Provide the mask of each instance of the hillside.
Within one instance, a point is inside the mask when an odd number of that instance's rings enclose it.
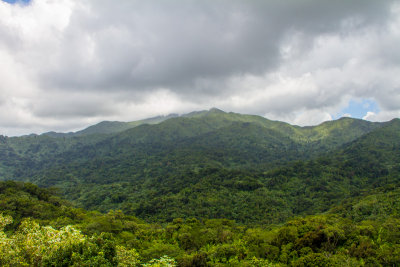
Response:
[[[161,122],[171,118],[180,116],[176,114],[171,114],[166,116],[159,116],[151,118],[135,121],[130,122],[108,121],[103,121],[76,132],[64,133],[48,132],[42,134],[52,137],[60,137],[58,138],[67,137],[73,137],[86,135],[99,134],[108,134],[121,132],[135,127],[140,125],[147,124],[157,124]]]
[[[123,130],[125,123],[105,123],[91,127],[83,134],[50,134],[0,138],[0,174],[2,180],[18,180],[32,183],[8,181],[0,183],[0,261],[2,265],[25,264],[29,265],[82,266],[90,264],[111,266],[135,263],[134,266],[194,266],[310,266],[317,264],[328,266],[393,266],[399,262],[399,244],[400,130],[400,119],[381,123],[345,118],[312,127],[301,127],[256,116],[229,113],[214,109],[171,118],[150,124],[145,122]]]
[[[125,215],[120,211],[114,211],[104,214],[77,209],[51,192],[28,183],[0,182],[0,261],[2,265],[77,266],[211,266],[313,266],[317,264],[327,266],[395,266],[400,260],[399,226],[400,221],[398,204],[399,190],[379,189],[366,196],[346,199],[340,206],[335,206],[329,213],[291,219],[281,225],[260,225],[253,227],[237,225],[234,221],[223,219],[177,219],[165,225],[143,223],[135,217]]]
[[[158,117],[145,120],[127,123],[119,122],[103,122],[97,125],[91,126],[84,130],[74,133],[65,134],[75,138],[53,138],[45,134],[41,136],[32,134],[32,135],[20,137],[3,138],[0,144],[20,156],[38,157],[45,159],[72,149],[79,149],[76,147],[83,147],[96,145],[105,139],[118,141],[118,139],[131,139],[130,143],[142,140],[145,142],[157,142],[163,137],[165,142],[167,136],[177,139],[181,139],[185,137],[195,136],[240,123],[249,123],[263,127],[269,130],[273,130],[297,143],[310,147],[312,145],[318,149],[331,149],[353,140],[362,135],[374,129],[384,125],[380,123],[373,123],[355,119],[345,118],[335,121],[324,123],[318,126],[310,127],[303,127],[293,126],[286,123],[275,121],[271,121],[259,116],[228,113],[215,109],[209,111],[195,112],[170,119],[167,119],[176,116],[172,115],[165,117]],[[121,130],[121,128],[113,125],[120,125],[127,124],[131,125],[128,130]],[[50,152],[51,154],[40,157]],[[149,125],[153,123],[157,125]]]
[[[33,182],[42,186],[57,186],[65,197],[82,207],[104,211],[117,208],[150,221],[170,221],[178,217],[231,218],[243,223],[271,223],[282,222],[295,215],[326,211],[344,197],[355,195],[360,191],[391,183],[396,183],[398,160],[397,149],[400,139],[397,133],[398,120],[385,123],[373,123],[361,120],[346,118],[312,127],[299,127],[257,116],[228,113],[216,109],[171,118],[156,124],[143,124],[120,132],[89,134],[67,138],[54,138],[47,135],[4,138],[0,146],[4,159],[1,163],[3,179],[14,179]]]

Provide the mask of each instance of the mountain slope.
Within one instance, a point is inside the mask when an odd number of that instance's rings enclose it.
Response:
[[[42,134],[52,137],[72,137],[85,135],[102,134],[109,134],[121,132],[135,127],[140,125],[147,124],[157,124],[161,122],[171,118],[178,117],[178,114],[171,114],[167,116],[159,116],[151,118],[135,121],[130,122],[108,121],[103,121],[97,124],[88,127],[82,130],[76,132],[64,133],[49,132]]]
[[[45,169],[58,167],[53,163],[62,164],[82,164],[93,161],[106,161],[105,166],[117,161],[124,162],[131,159],[134,164],[127,164],[137,168],[153,168],[155,164],[161,166],[173,159],[178,169],[180,165],[203,165],[209,163],[214,166],[235,167],[253,167],[260,165],[266,168],[270,168],[292,160],[311,158],[340,146],[373,129],[382,126],[382,124],[350,119],[341,120],[314,127],[301,128],[284,123],[271,121],[258,116],[243,115],[232,113],[225,113],[215,109],[208,112],[199,112],[178,118],[174,118],[155,125],[141,125],[116,134],[83,136],[61,140],[34,136],[13,139],[9,139],[8,145],[14,152],[19,151],[18,155],[25,157],[30,169]],[[147,166],[135,164],[139,162],[146,162]],[[338,125],[337,130],[333,125]]]
[[[27,183],[0,182],[0,237],[2,252],[0,260],[3,266],[25,265],[56,266],[109,266],[130,265],[134,262],[138,265],[163,256],[162,260],[152,260],[150,266],[159,266],[167,261],[173,264],[175,258],[177,266],[316,266],[395,266],[400,260],[399,221],[398,189],[392,191],[378,190],[369,195],[348,199],[340,205],[335,207],[327,214],[319,214],[291,219],[280,225],[238,225],[233,221],[225,219],[177,219],[165,225],[144,223],[134,217],[125,215],[120,211],[112,211],[106,214],[91,212],[75,208],[49,191]],[[12,224],[9,215],[14,219]]]
[[[325,211],[339,200],[362,190],[396,182],[397,152],[389,152],[398,148],[397,121],[385,123],[375,123],[347,118],[325,123],[314,127],[300,127],[268,120],[258,116],[235,114],[213,109],[209,111],[197,112],[174,118],[153,125],[145,124],[120,132],[109,134],[90,134],[68,138],[54,138],[47,136],[29,136],[18,138],[5,138],[0,145],[0,151],[5,159],[1,162],[4,179],[16,179],[34,182],[42,186],[57,186],[66,197],[82,207],[104,211],[117,208],[150,220],[169,221],[177,217],[199,216],[208,218],[225,217],[244,222],[280,222],[296,214],[308,214],[318,211]],[[381,144],[375,140],[384,137],[384,151],[379,152]],[[378,153],[376,159],[371,157],[372,151]]]

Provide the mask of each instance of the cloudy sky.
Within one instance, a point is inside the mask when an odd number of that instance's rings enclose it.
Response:
[[[22,1],[0,0],[0,135],[17,135],[50,131],[68,131],[80,129],[103,120],[129,121],[172,113],[183,113],[215,107],[228,111],[259,115],[299,125],[312,125],[343,116],[349,116],[384,122],[400,115],[400,1],[372,0],[245,0],[118,0],[28,0]]]

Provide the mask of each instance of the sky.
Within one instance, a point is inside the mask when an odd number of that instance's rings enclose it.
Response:
[[[279,120],[298,125],[315,125],[325,121],[345,117],[363,118],[372,121],[387,121],[400,115],[400,1],[382,0],[246,0],[145,0],[81,0],[0,0],[0,134],[9,136],[56,131],[62,132],[75,131],[104,120],[130,121],[173,113],[179,114],[216,107],[225,111],[260,115],[273,120]]]

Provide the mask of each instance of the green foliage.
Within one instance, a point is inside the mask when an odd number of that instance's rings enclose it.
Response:
[[[11,216],[0,215],[0,260],[2,265],[67,266],[249,266],[333,266],[396,265],[400,259],[400,219],[395,207],[381,216],[375,215],[373,219],[353,221],[353,217],[343,218],[344,211],[341,206],[331,210],[332,214],[308,216],[290,220],[282,225],[260,225],[256,227],[238,225],[233,220],[221,219],[199,220],[194,218],[186,219],[178,218],[164,225],[144,223],[134,217],[125,215],[120,211],[112,211],[106,214],[82,211],[80,216],[76,218],[73,226],[61,226],[56,218],[46,221],[51,225],[41,226],[33,219],[23,218],[18,228],[11,228],[5,232],[6,226],[12,224]],[[7,182],[3,184],[4,190],[13,189],[17,196],[25,197],[15,189],[22,191],[29,187],[32,194],[43,190],[29,184]],[[348,199],[346,203],[358,203],[369,202],[370,195]],[[392,195],[393,191],[378,191],[382,201]],[[53,195],[47,191],[48,196],[44,202],[48,202]],[[64,203],[56,207],[61,210],[65,209]],[[8,213],[7,207],[2,212]]]
[[[44,227],[27,218],[21,224],[15,234],[7,236],[4,232],[0,232],[0,262],[2,266],[115,266],[121,263],[120,266],[132,266],[132,264],[138,263],[138,255],[134,249],[128,250],[120,246],[116,246],[105,234],[88,238],[79,231],[70,226],[64,227],[58,230],[48,226]],[[0,221],[2,224],[10,222],[9,217],[0,216]]]
[[[148,263],[147,264],[143,264],[144,267],[172,267],[176,266],[176,264],[175,260],[167,256],[164,256],[159,259],[153,259]]]
[[[35,135],[15,138],[0,137],[0,177],[6,180],[11,178],[33,182],[45,187],[58,186],[59,190],[38,188],[35,184],[9,181],[0,183],[0,265],[69,266],[318,266],[394,266],[400,262],[400,121],[396,120],[382,124],[350,119],[327,122],[315,127],[299,127],[267,120],[261,117],[227,113],[215,109],[210,111],[194,113],[150,125],[130,125],[128,130],[120,130],[127,125],[103,123],[80,134],[64,136],[50,134],[39,136]],[[57,193],[73,201],[72,205],[54,194]],[[91,211],[75,208],[73,204],[87,209],[101,211]]]
[[[270,121],[258,116],[243,115],[213,110],[189,114],[178,118],[157,118],[146,121],[155,125],[133,123],[124,131],[115,123],[101,123],[84,132],[63,138],[53,138],[47,135],[12,138],[3,138],[0,147],[6,161],[0,163],[0,175],[4,172],[3,178],[30,181],[41,186],[57,186],[64,197],[83,208],[105,212],[116,209],[138,216],[148,221],[169,222],[178,217],[227,218],[244,223],[275,223],[282,222],[295,215],[310,214],[316,211],[325,211],[341,200],[365,189],[369,189],[396,182],[400,167],[395,152],[400,142],[395,130],[395,122],[384,124],[367,122],[348,118],[322,124],[315,127],[299,127],[280,122]],[[321,154],[338,148],[346,143],[345,148],[328,156],[320,157]],[[374,145],[380,136],[386,136],[381,142],[387,144],[383,149]],[[357,139],[367,133],[371,133],[368,138]],[[392,151],[394,155],[381,157]],[[391,164],[381,164],[389,159]],[[377,150],[375,155],[369,150]]]

